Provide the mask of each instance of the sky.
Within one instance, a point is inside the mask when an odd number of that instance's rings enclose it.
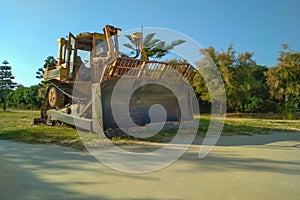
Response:
[[[70,1],[54,0],[49,1],[31,0],[0,0],[0,61],[7,60],[12,67],[12,72],[15,77],[15,82],[28,86],[41,82],[34,77],[37,69],[43,66],[45,60],[50,54],[57,58],[57,38],[64,37],[70,32],[77,34],[81,32],[102,32],[102,28],[107,24],[119,27],[124,31],[140,27],[159,27],[171,29],[186,35],[193,39],[203,47],[213,46],[218,51],[225,50],[232,43],[238,52],[253,52],[255,61],[261,65],[272,66],[276,65],[278,55],[283,43],[287,43],[292,50],[300,51],[300,0],[254,0],[250,1],[230,0],[225,1],[219,0],[153,0],[149,1],[143,0],[123,0],[103,1],[99,0],[91,1],[74,0]]]

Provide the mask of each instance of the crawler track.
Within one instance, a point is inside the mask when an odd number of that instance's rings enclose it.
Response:
[[[65,99],[68,99],[72,101],[72,102],[85,103],[87,102],[86,98],[80,97],[73,95],[73,83],[66,83],[53,79],[55,80],[50,80],[50,82],[47,87],[47,91],[45,96],[44,101],[41,108],[41,120],[43,123],[47,123],[47,111],[50,109],[58,109],[58,108],[50,106],[48,98],[49,89],[52,87],[54,87],[65,96]]]

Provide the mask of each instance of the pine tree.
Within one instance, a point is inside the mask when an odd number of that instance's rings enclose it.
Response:
[[[5,112],[6,108],[6,95],[7,95],[9,90],[11,90],[15,88],[17,84],[14,82],[13,81],[14,77],[12,74],[11,70],[11,66],[9,66],[9,62],[5,60],[1,63],[4,64],[0,66],[0,97],[2,98],[3,104],[3,109]]]
[[[57,61],[56,60],[53,56],[48,56],[46,59],[44,64],[43,67],[39,68],[38,69],[36,73],[36,78],[39,79],[43,79],[44,77],[44,72],[46,68],[55,66]]]

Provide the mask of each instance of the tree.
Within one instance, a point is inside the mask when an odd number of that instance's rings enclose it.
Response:
[[[217,88],[213,88],[214,85],[220,81],[213,76],[214,73],[209,73],[210,70],[216,67],[220,73],[223,80],[226,92],[228,109],[230,111],[253,112],[264,112],[269,99],[269,95],[267,89],[264,72],[267,67],[258,66],[253,58],[253,53],[247,52],[237,53],[231,44],[226,51],[217,52],[212,46],[205,49],[200,50],[203,59],[197,63],[199,70],[206,74],[206,83],[200,74],[195,77],[193,85],[198,96],[203,101],[212,101],[211,96],[211,92],[214,96],[218,93]],[[208,91],[208,84],[210,84],[211,91]]]
[[[198,67],[200,71],[203,70],[206,74],[210,74],[206,72],[215,65],[220,73],[223,80],[226,92],[228,109],[232,110],[236,110],[240,101],[239,100],[239,96],[235,91],[239,89],[236,86],[236,81],[234,76],[236,64],[236,52],[231,44],[226,51],[218,52],[213,47],[209,47],[205,49],[200,50],[201,55],[203,55],[203,59],[198,63]],[[217,92],[213,90],[208,92],[207,87],[203,87],[204,84],[206,85],[209,84],[214,85],[215,80],[211,77],[206,77],[207,81],[205,84],[203,78],[195,77],[201,81],[198,83],[197,79],[194,85],[198,85],[198,88],[196,88],[196,92],[201,90],[200,99],[211,102],[212,100],[209,92]],[[210,63],[214,61],[214,64]]]
[[[44,73],[46,68],[56,67],[57,61],[53,56],[49,56],[43,61],[45,62],[43,66],[44,67],[39,68],[36,73],[36,78],[40,79],[44,79]],[[38,85],[39,87],[38,92],[38,96],[43,98],[44,97],[46,93],[47,83],[46,81],[41,81],[43,82]]]
[[[45,69],[49,67],[53,67],[55,66],[57,62],[55,58],[52,56],[48,56],[46,59],[44,64],[43,67],[39,68],[38,69],[36,73],[36,78],[41,79],[45,78],[44,77],[44,73]]]
[[[269,89],[266,83],[266,78],[265,73],[268,69],[266,66],[256,65],[251,69],[251,74],[254,79],[253,83],[251,87],[251,96],[250,98],[244,106],[244,112],[276,112],[277,110],[276,106],[277,102],[272,98],[269,92]]]
[[[212,91],[208,92],[208,85],[207,81],[213,82],[213,78],[211,72],[210,74],[210,69],[214,67],[212,62],[216,63],[216,53],[214,48],[213,47],[209,47],[206,49],[200,49],[200,54],[203,55],[203,59],[197,63],[196,63],[201,74],[197,73],[195,76],[192,84],[199,99],[200,100],[206,102],[211,102],[211,97],[210,92],[214,92]],[[204,74],[207,77],[203,77]]]
[[[29,109],[39,109],[42,103],[42,98],[38,96],[38,91],[40,87],[39,85],[29,86],[31,87],[25,87],[21,85],[19,85],[16,89],[9,92],[7,96],[8,102],[8,106],[16,108]]]
[[[11,71],[11,66],[7,65],[9,64],[9,62],[5,60],[1,63],[4,64],[0,66],[0,89],[1,97],[3,101],[3,109],[5,112],[6,108],[7,101],[6,97],[8,92],[9,91],[15,88],[16,84],[16,83],[12,81],[14,78]]]
[[[270,94],[276,99],[280,101],[282,105],[285,109],[285,111],[290,110],[294,110],[298,108],[299,110],[300,88],[300,52],[296,52],[289,48],[287,44],[283,44],[282,47],[283,48],[279,53],[278,59],[277,57],[278,62],[276,66],[270,68],[265,74],[267,78],[267,84],[270,89]]]
[[[154,39],[155,33],[150,33],[145,36],[143,40],[143,45],[147,54],[148,58],[159,59],[165,56],[171,50],[176,46],[181,44],[185,42],[184,40],[177,40],[173,41],[169,44],[166,44],[166,42],[159,40],[161,39]],[[125,43],[124,46],[132,50],[136,50],[137,49],[136,45],[131,36],[132,35],[125,35],[125,37],[131,42],[129,43]]]

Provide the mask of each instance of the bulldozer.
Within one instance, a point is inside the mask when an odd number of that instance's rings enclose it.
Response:
[[[121,78],[129,82],[121,84],[125,91],[131,88],[134,84],[136,89],[132,95],[129,102],[123,102],[119,99],[118,104],[124,103],[130,114],[130,119],[135,123],[135,128],[139,127],[145,130],[156,124],[162,123],[164,129],[169,129],[178,128],[180,121],[189,121],[193,119],[193,112],[192,103],[188,101],[184,102],[186,108],[184,115],[180,107],[180,101],[173,92],[159,84],[155,84],[155,80],[164,80],[169,84],[178,85],[181,94],[186,97],[189,93],[186,85],[190,83],[197,72],[190,64],[186,63],[162,62],[149,60],[143,44],[142,32],[135,32],[131,36],[137,47],[136,55],[132,57],[126,55],[120,51],[119,42],[119,38],[122,33],[122,29],[107,24],[103,29],[103,33],[91,32],[81,33],[75,36],[71,33],[65,38],[58,38],[58,56],[56,66],[46,68],[44,74],[44,79],[47,83],[47,87],[45,97],[41,109],[41,116],[40,121],[45,124],[50,125],[67,124],[85,130],[98,133],[103,132],[106,136],[111,137],[117,135],[124,134],[125,130],[130,131],[133,125],[124,119],[120,126],[116,121],[112,109],[112,101],[114,88]],[[151,121],[149,114],[149,110],[153,104],[158,104],[163,106],[167,113],[165,121]],[[180,74],[180,76],[174,76],[170,75],[175,72]],[[80,55],[85,55],[84,61]],[[124,113],[117,113],[121,115]]]

